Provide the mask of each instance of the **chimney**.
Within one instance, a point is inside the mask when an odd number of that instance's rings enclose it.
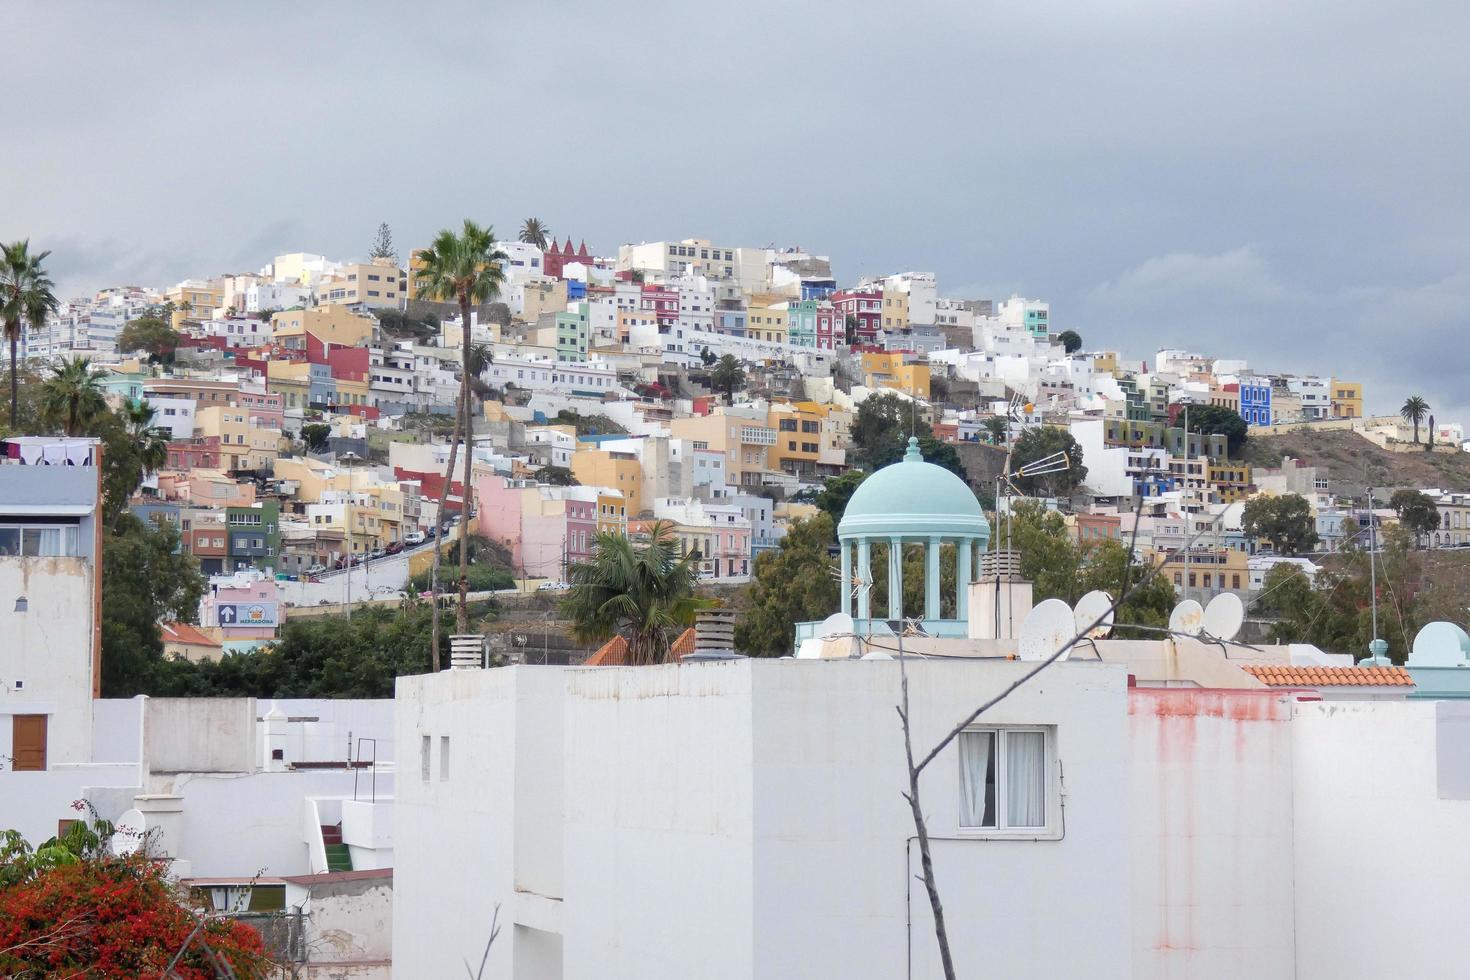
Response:
[[[1004,550],[984,553],[981,557],[978,581],[969,585],[969,604],[968,637],[972,639],[1014,639],[1019,638],[1021,627],[1033,607],[1033,584],[1020,576],[1020,552]]]

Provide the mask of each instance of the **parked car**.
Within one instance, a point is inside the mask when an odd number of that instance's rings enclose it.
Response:
[[[373,549],[367,556],[367,560],[375,560],[386,556],[386,552],[382,549]]]
[[[425,540],[425,534],[421,531],[409,531],[404,536],[403,543],[406,545],[415,545],[422,544]]]
[[[307,569],[307,574],[312,575],[317,575],[323,573],[327,570],[323,564],[317,563]]]
[[[384,550],[387,555],[394,555],[400,553],[404,548],[404,543],[400,541],[401,542],[393,542]]]

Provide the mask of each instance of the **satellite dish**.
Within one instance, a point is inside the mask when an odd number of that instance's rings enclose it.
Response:
[[[1072,609],[1065,601],[1053,598],[1045,600],[1036,606],[1027,617],[1021,629],[1018,648],[1018,658],[1027,661],[1043,660],[1055,654],[1058,649],[1072,640],[1076,633],[1076,625]],[[1058,659],[1069,659],[1069,650]]]
[[[122,857],[136,853],[142,846],[147,832],[146,819],[141,811],[135,808],[124,812],[114,824],[114,833],[110,840],[110,849],[115,856]]]
[[[1084,594],[1073,611],[1076,632],[1093,639],[1105,638],[1111,633],[1115,617],[1113,607],[1113,598],[1107,591],[1095,590]],[[1099,623],[1092,625],[1101,618]]]
[[[1235,637],[1243,625],[1245,611],[1243,603],[1235,593],[1224,592],[1212,598],[1204,610],[1202,620],[1203,632],[1216,639],[1228,641]]]
[[[827,640],[843,636],[849,636],[855,632],[855,626],[853,617],[847,613],[838,612],[829,616],[818,625],[815,635],[820,639]]]
[[[822,653],[823,641],[817,637],[809,637],[801,642],[795,655],[796,659],[822,659]]]
[[[1198,636],[1204,627],[1204,613],[1203,608],[1197,600],[1187,599],[1182,601],[1175,607],[1170,616],[1168,626],[1169,630],[1174,633],[1180,633],[1192,636]]]

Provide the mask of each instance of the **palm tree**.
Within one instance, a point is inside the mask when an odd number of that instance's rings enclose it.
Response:
[[[519,233],[518,239],[522,243],[535,245],[539,249],[545,250],[551,235],[550,228],[539,219],[533,217],[525,220]]]
[[[59,303],[53,293],[54,286],[41,265],[51,252],[30,253],[28,239],[5,245],[0,253],[0,317],[3,321],[5,336],[9,343],[10,365],[10,426],[16,426],[18,398],[18,346],[25,323],[34,326],[43,324],[48,314],[57,311]]]
[[[92,368],[90,358],[80,357],[52,367],[53,375],[42,383],[41,403],[43,416],[62,423],[66,436],[76,436],[96,417],[106,411],[105,395],[99,383],[104,374]]]
[[[624,534],[605,531],[596,534],[596,548],[590,560],[573,564],[569,570],[571,588],[561,607],[572,623],[572,635],[581,643],[596,643],[620,634],[628,644],[628,663],[648,664],[665,662],[677,633],[692,623],[695,613],[708,603],[693,596],[698,577],[698,554],[681,554],[670,522],[658,521],[636,542]]]
[[[986,418],[982,424],[990,438],[991,445],[999,446],[1004,444],[1008,434],[1009,425],[1007,420],[998,416]]]
[[[482,343],[477,343],[470,348],[468,362],[472,378],[479,378],[483,373],[493,362],[493,351],[489,345]]]
[[[472,331],[471,316],[472,309],[496,298],[504,281],[503,263],[508,257],[495,246],[493,230],[466,219],[459,235],[448,229],[441,231],[428,248],[420,253],[421,268],[418,273],[416,298],[459,303],[463,338],[460,412],[463,419],[462,437],[465,443],[461,538],[467,533],[471,507],[471,495],[473,422],[471,400]],[[468,629],[468,582],[467,547],[460,549],[459,603],[456,618],[458,632],[463,635]]]
[[[156,471],[168,460],[168,445],[171,433],[168,429],[155,425],[156,411],[147,401],[128,401],[121,414],[138,453],[144,476]]]
[[[727,404],[733,402],[733,394],[736,389],[744,384],[746,379],[745,371],[740,361],[731,354],[724,354],[711,370],[711,380],[715,387],[725,392]]]
[[[1421,424],[1428,415],[1430,408],[1429,404],[1421,397],[1416,394],[1406,399],[1399,412],[1402,417],[1413,425],[1413,440],[1417,444],[1419,440],[1419,428]]]

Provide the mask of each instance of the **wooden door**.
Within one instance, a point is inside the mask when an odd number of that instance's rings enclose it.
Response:
[[[48,715],[13,715],[12,764],[11,768],[15,771],[44,771],[47,767],[47,729]]]

